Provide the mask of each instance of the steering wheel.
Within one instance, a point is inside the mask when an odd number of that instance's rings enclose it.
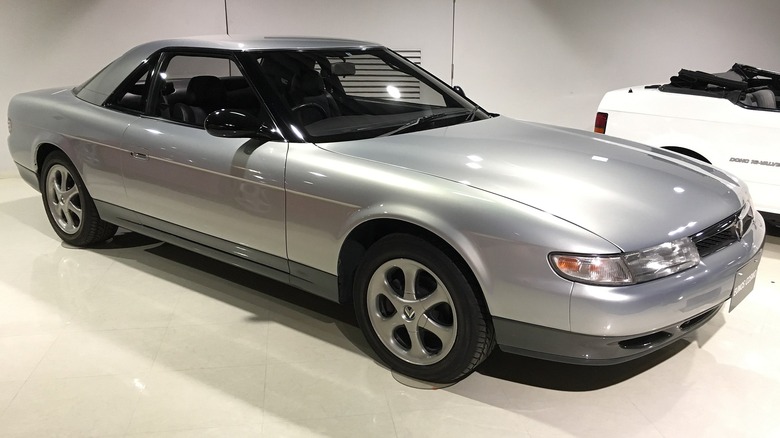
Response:
[[[291,108],[291,112],[295,113],[301,110],[309,108],[313,108],[319,112],[323,119],[329,117],[325,109],[317,103],[310,102],[308,103],[304,103]],[[300,114],[298,117],[300,118]]]

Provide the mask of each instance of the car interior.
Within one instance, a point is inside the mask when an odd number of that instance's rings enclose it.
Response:
[[[269,93],[264,99],[270,99],[309,137],[318,141],[333,141],[372,137],[399,129],[419,129],[415,127],[424,116],[428,127],[437,127],[474,119],[477,115],[453,95],[439,91],[390,58],[386,52],[353,54],[343,51],[330,52],[314,51],[270,51],[258,53],[257,59]],[[191,55],[174,55],[160,74],[164,81],[158,88],[153,115],[182,124],[203,127],[207,115],[218,109],[232,109],[244,111],[270,123],[270,116],[248,81],[233,62],[226,58]],[[144,113],[150,72],[137,72],[136,82],[114,98],[113,106],[132,112]]]

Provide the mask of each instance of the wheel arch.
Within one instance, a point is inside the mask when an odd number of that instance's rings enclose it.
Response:
[[[712,164],[711,161],[701,154],[693,150],[686,147],[678,146],[661,146],[661,148],[667,150],[681,154],[691,158],[697,159],[704,162],[708,164]]]
[[[40,171],[45,159],[53,152],[58,151],[63,152],[73,163],[74,146],[71,138],[66,135],[45,130],[40,132],[36,135],[31,143],[32,147],[32,163],[34,171],[39,176]]]
[[[65,153],[63,149],[56,145],[50,142],[43,142],[38,145],[35,151],[34,158],[34,165],[36,174],[40,177],[41,166],[42,166],[45,160],[51,153],[59,151]]]
[[[343,303],[352,301],[354,280],[356,271],[363,256],[369,247],[384,237],[393,234],[408,234],[422,239],[432,244],[445,253],[461,270],[478,294],[478,299],[487,306],[482,285],[479,280],[474,265],[480,265],[473,260],[469,261],[460,252],[475,253],[468,243],[460,243],[460,250],[452,243],[430,228],[407,219],[386,217],[368,219],[354,227],[347,235],[340,248],[337,269],[339,293],[339,301]],[[466,238],[461,235],[462,239],[456,239],[462,241]]]

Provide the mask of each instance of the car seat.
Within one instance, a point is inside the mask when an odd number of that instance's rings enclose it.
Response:
[[[777,105],[776,98],[774,92],[768,89],[762,89],[751,93],[756,103],[759,108],[776,109]]]
[[[325,88],[323,79],[315,70],[305,70],[295,75],[294,75],[290,83],[290,101],[294,112],[301,123],[305,125],[321,119],[341,115],[336,101]]]
[[[199,126],[203,126],[206,116],[213,111],[220,109],[226,104],[226,90],[220,79],[214,76],[196,76],[191,78],[187,86],[186,94],[183,102],[177,103],[171,108],[171,117],[173,120],[195,125]]]

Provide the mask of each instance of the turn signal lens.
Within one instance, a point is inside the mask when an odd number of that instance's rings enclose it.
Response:
[[[602,112],[597,112],[595,121],[594,132],[604,134],[606,130],[608,117],[608,113]]]
[[[551,258],[554,266],[559,273],[563,276],[574,281],[604,285],[611,285],[632,284],[633,280],[629,270],[622,258],[618,256],[583,256],[561,255],[552,255]]]
[[[595,255],[553,254],[549,256],[552,267],[561,276],[572,281],[589,284],[604,285],[623,285],[640,283],[667,276],[693,267],[699,264],[700,258],[697,248],[690,238],[686,237],[638,251],[613,255]]]
[[[558,269],[564,272],[575,272],[580,270],[582,264],[576,257],[558,256],[553,258]]]

